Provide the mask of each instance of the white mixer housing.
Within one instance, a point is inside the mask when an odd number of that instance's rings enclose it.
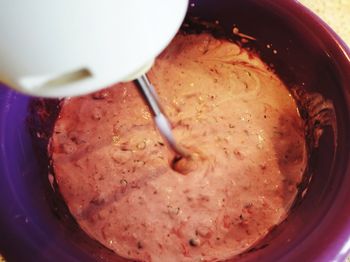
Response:
[[[183,20],[187,9],[188,0],[64,0],[55,1],[39,0],[24,1],[20,0],[1,0],[0,5],[0,81],[21,92],[37,96],[54,97],[62,97],[80,95],[95,91],[117,82],[133,79],[148,70],[151,66],[155,57],[163,50],[175,35]]]

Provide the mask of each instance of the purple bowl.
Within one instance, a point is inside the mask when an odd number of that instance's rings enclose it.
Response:
[[[337,121],[337,135],[327,128],[321,139],[319,148],[312,153],[311,162],[313,176],[303,200],[295,206],[291,215],[266,238],[254,248],[240,257],[241,261],[344,261],[350,250],[350,113],[350,53],[346,46],[329,27],[296,1],[250,0],[241,1],[225,0],[202,0],[190,2],[189,14],[210,21],[218,20],[229,35],[235,25],[242,32],[256,37],[257,41],[251,42],[248,46],[255,49],[267,63],[271,65],[287,85],[303,87],[306,91],[317,92],[334,102]],[[57,212],[66,208],[53,195],[47,178],[48,164],[44,144],[41,148],[34,146],[27,120],[31,98],[16,93],[0,85],[0,252],[10,261],[121,261],[120,257],[112,260],[113,254],[85,235],[74,222],[67,211]],[[267,49],[268,44],[273,46]],[[277,49],[277,54],[272,53]]]

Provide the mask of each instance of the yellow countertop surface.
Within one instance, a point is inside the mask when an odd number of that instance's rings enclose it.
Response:
[[[346,42],[349,47],[350,45],[350,0],[299,0],[300,4],[301,3],[310,9],[315,13],[321,17],[327,24],[331,26],[334,31]]]

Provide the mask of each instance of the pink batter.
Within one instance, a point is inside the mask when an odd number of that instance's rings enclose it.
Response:
[[[303,123],[298,114],[295,102],[282,82],[258,59],[231,42],[216,39],[208,34],[196,35],[178,35],[158,59],[148,76],[159,93],[160,101],[173,125],[175,136],[180,143],[198,155],[186,176],[175,171],[170,166],[174,156],[169,151],[154,126],[149,110],[144,104],[133,83],[120,84],[95,94],[65,100],[51,140],[51,150],[56,179],[62,194],[71,212],[86,233],[123,257],[145,261],[218,261],[235,256],[253,245],[284,219],[295,197],[306,163],[306,150]]]

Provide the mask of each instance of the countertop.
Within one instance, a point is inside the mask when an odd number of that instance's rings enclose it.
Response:
[[[321,17],[324,21],[328,23],[332,28],[347,44],[350,48],[350,0],[299,0],[299,1]]]

